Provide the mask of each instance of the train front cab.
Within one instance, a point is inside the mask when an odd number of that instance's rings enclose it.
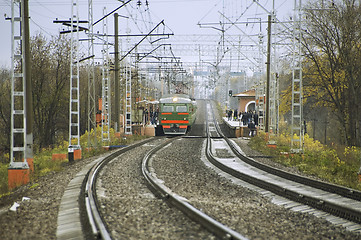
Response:
[[[181,103],[177,104],[162,104],[161,107],[161,114],[160,119],[164,134],[178,135],[185,134],[187,131],[189,124],[189,109],[188,104],[182,103],[184,104]]]

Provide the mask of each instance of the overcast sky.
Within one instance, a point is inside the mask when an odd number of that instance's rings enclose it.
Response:
[[[131,6],[118,11],[120,15],[131,16],[134,23],[135,18],[138,23],[136,26],[131,20],[120,19],[120,31],[130,30],[135,34],[146,30],[144,26],[148,23],[148,28],[154,26],[159,22],[164,19],[167,28],[162,30],[165,32],[174,32],[175,35],[196,34],[218,34],[217,30],[200,28],[197,23],[217,22],[221,21],[220,12],[225,13],[229,18],[234,20],[242,15],[242,19],[258,18],[267,19],[267,12],[260,6],[255,4],[253,0],[147,0],[140,0],[141,6],[137,7],[138,0],[133,0]],[[40,32],[49,39],[51,35],[57,35],[63,27],[52,22],[57,18],[63,20],[68,19],[71,14],[71,0],[29,0],[30,4],[30,15],[31,19],[30,24],[31,35]],[[11,46],[11,25],[10,21],[6,21],[4,15],[11,16],[11,0],[0,0],[0,27],[1,31],[0,54],[0,66],[10,66]],[[293,1],[289,0],[259,0],[259,3],[266,9],[271,11],[273,2],[275,7],[276,13],[279,18],[283,18],[288,14],[292,14],[293,5]],[[104,6],[110,12],[122,4],[118,1],[114,0],[93,0],[94,6],[94,20],[102,18]],[[88,0],[78,0],[80,9],[79,15],[81,20],[87,20],[88,16],[88,12],[87,8],[88,4]],[[113,35],[113,17],[109,17],[108,23],[109,33]],[[96,31],[101,31],[102,24],[98,24]],[[145,2],[149,4],[147,9]],[[147,22],[152,20],[152,24]],[[254,28],[258,27],[253,24]]]

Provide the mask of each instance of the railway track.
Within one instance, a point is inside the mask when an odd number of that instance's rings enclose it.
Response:
[[[76,197],[72,198],[72,203],[69,202],[70,198],[66,190],[61,205],[58,220],[58,224],[57,239],[68,239],[74,237],[78,239],[112,239],[112,233],[107,223],[108,217],[104,216],[103,205],[99,200],[99,194],[102,190],[98,188],[99,184],[97,182],[103,168],[107,167],[109,163],[120,155],[151,142],[151,140],[144,141],[115,152],[107,156],[100,158],[82,170],[74,180],[80,183],[83,187],[80,201],[84,201],[86,212],[87,221],[92,233],[87,232],[83,232],[84,221],[79,220],[81,214],[78,212],[80,207],[75,211],[73,205],[78,201]],[[142,165],[142,172],[150,187],[154,194],[167,203],[175,207],[184,213],[188,217],[194,221],[205,227],[208,231],[221,239],[247,239],[240,234],[225,226],[214,219],[208,216],[188,203],[186,199],[174,193],[162,184],[162,180],[156,178],[154,172],[150,166],[149,161],[154,154],[179,138],[172,138],[165,141],[165,142],[152,148],[144,157]],[[79,186],[71,182],[69,186],[70,195],[74,196],[78,195],[79,191],[72,192]],[[83,185],[81,180],[85,175],[86,181]],[[66,206],[71,206],[71,209],[66,209]]]
[[[169,140],[153,149],[144,157],[142,165],[142,172],[148,183],[148,184],[156,195],[163,199],[168,203],[180,210],[190,218],[203,226],[211,232],[221,239],[239,239],[243,240],[247,239],[247,238],[212,218],[190,204],[184,197],[180,196],[173,192],[164,185],[163,186],[163,181],[155,177],[151,168],[149,164],[152,156],[158,151],[170,144]],[[172,141],[176,140],[177,138],[170,140]]]
[[[171,138],[173,139],[162,140],[163,143],[156,146],[149,146],[153,139],[144,141],[105,156],[90,164],[73,179],[63,197],[58,218],[58,222],[57,239],[68,239],[74,236],[78,239],[111,239],[115,233],[114,229],[110,232],[106,222],[110,219],[101,212],[104,205],[99,202],[99,197],[95,193],[103,190],[95,189],[101,184],[97,182],[97,177],[104,167],[110,168],[106,165],[120,155],[144,145],[148,144],[149,151],[147,151],[141,163],[142,167],[141,172],[148,183],[152,192],[161,200],[179,209],[187,216],[200,224],[217,237],[223,239],[247,239],[243,235],[221,223],[215,218],[209,216],[203,208],[203,204],[209,205],[209,200],[191,199],[179,195],[174,192],[165,185],[163,180],[158,178],[153,166],[154,157],[174,143],[178,138]],[[230,140],[225,137],[219,130],[218,124],[211,115],[207,120],[206,155],[209,161],[223,171],[228,173],[237,178],[239,178],[268,190],[276,194],[290,198],[295,201],[301,199],[304,205],[315,199],[311,206],[318,209],[322,209],[326,206],[325,212],[336,204],[330,200],[330,194],[335,195],[335,192],[323,195],[329,198],[324,200],[316,197],[314,193],[310,196],[305,193],[307,187],[298,182],[292,185],[289,183],[290,189],[285,187],[285,181],[290,181],[283,178],[276,180],[279,176],[272,178],[268,172],[264,170],[256,170],[252,163],[242,163],[245,158],[249,161],[255,161],[243,155],[241,150]],[[349,219],[355,222],[359,221],[359,213],[342,204],[329,212]],[[74,210],[74,205],[80,205],[84,201],[84,205],[87,210],[88,222],[91,233],[82,233],[85,224],[79,220],[85,216],[78,210]],[[234,157],[228,157],[216,156],[217,149],[225,148],[226,143],[230,145],[228,148],[232,149]],[[357,197],[357,194],[352,194],[350,190],[343,189],[341,192],[346,192],[346,196],[350,194]],[[296,186],[302,190],[302,194],[292,192]],[[208,103],[206,112],[211,113],[212,107]],[[198,141],[192,137],[181,141]],[[352,226],[357,232],[359,225],[354,223]],[[348,201],[354,201],[353,204],[357,205],[358,201],[353,199],[348,198]],[[78,200],[77,195],[83,196],[83,200]],[[243,218],[239,211],[235,216]],[[83,186],[83,190],[79,191],[77,186]],[[85,176],[87,180],[85,184],[82,180]],[[196,203],[197,208],[191,205],[192,202]],[[114,200],[108,199],[112,202],[120,200]],[[227,213],[221,213],[221,215],[227,215]],[[253,163],[254,166],[260,163]],[[291,179],[296,177],[286,177]],[[332,191],[337,191],[338,187]],[[76,218],[76,222],[71,221]],[[279,170],[270,170],[270,172]],[[244,169],[243,173],[240,169]],[[133,201],[129,199],[125,201]],[[115,214],[115,217],[120,215]]]
[[[185,198],[174,193],[162,184],[162,180],[156,178],[151,166],[149,162],[152,156],[157,152],[179,138],[171,138],[153,148],[145,156],[142,163],[142,172],[144,177],[147,181],[148,185],[154,193],[157,196],[167,203],[175,207],[181,211],[191,219],[204,227],[220,239],[248,239],[217,221],[191,205]],[[150,139],[115,152],[107,156],[97,160],[90,168],[87,174],[86,181],[83,185],[84,199],[88,221],[92,232],[90,237],[97,239],[112,239],[111,235],[104,216],[102,216],[102,204],[99,202],[97,192],[98,191],[97,186],[98,177],[101,171],[107,164],[120,155],[135,148],[150,142]],[[72,227],[67,229],[71,231],[66,232],[58,228],[58,239],[67,238],[73,234],[79,236],[80,230],[79,228],[76,232]],[[65,214],[59,213],[59,218]],[[74,184],[70,184],[72,189],[74,188]],[[65,201],[63,205],[70,205]],[[65,220],[67,225],[72,224]],[[73,217],[67,216],[68,220]],[[77,176],[79,180],[82,176]],[[69,197],[65,196],[66,200]]]
[[[57,239],[68,239],[72,238],[77,239],[84,239],[90,237],[96,239],[111,239],[110,235],[104,222],[99,210],[99,205],[98,198],[96,194],[96,187],[97,177],[102,168],[113,159],[126,152],[148,143],[155,140],[153,138],[129,146],[109,154],[103,157],[101,157],[84,167],[70,183],[64,193],[59,209],[57,235]],[[82,217],[87,219],[86,225],[91,228],[91,234],[83,232],[82,224],[84,226],[84,220],[82,221]],[[86,216],[82,216],[81,208],[86,208]]]
[[[311,207],[345,219],[350,221],[344,221],[334,218],[334,222],[345,226],[350,230],[360,232],[361,230],[361,198],[361,192],[340,186],[318,181],[305,177],[289,173],[258,162],[242,153],[242,150],[232,141],[225,136],[220,130],[219,126],[214,117],[211,105],[207,104],[208,112],[212,114],[206,119],[211,123],[208,128],[207,149],[206,156],[210,162],[223,171],[237,178],[291,200]],[[217,157],[214,153],[217,148],[224,148],[226,144],[228,149],[229,147],[235,156],[234,158],[225,158]],[[217,136],[214,140],[209,136]]]

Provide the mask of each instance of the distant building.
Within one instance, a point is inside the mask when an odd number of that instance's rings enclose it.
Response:
[[[242,112],[255,111],[255,107],[256,102],[255,91],[256,90],[252,89],[250,90],[236,94],[235,93],[232,97],[238,98],[238,112]]]

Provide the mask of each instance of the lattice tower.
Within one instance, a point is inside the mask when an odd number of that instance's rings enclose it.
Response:
[[[69,143],[68,152],[73,152],[73,150],[81,148],[80,143],[80,106],[79,83],[79,30],[79,26],[78,1],[72,0],[71,13],[71,37],[70,42],[71,46],[70,61],[70,90],[69,113]]]
[[[11,146],[10,155],[10,164],[9,168],[29,168],[27,161],[26,151],[26,146],[27,142],[26,135],[26,91],[25,93],[26,85],[26,77],[24,72],[25,68],[25,58],[24,54],[25,50],[24,28],[23,26],[24,20],[24,8],[21,0],[13,0],[11,4],[11,34],[12,38],[11,77],[11,131],[10,148]]]
[[[304,139],[302,126],[303,116],[303,106],[302,75],[301,42],[302,34],[301,36],[302,4],[302,0],[294,0],[294,5],[293,32],[293,53],[292,76],[292,108],[291,131],[291,150],[294,152],[303,152],[303,141]]]

